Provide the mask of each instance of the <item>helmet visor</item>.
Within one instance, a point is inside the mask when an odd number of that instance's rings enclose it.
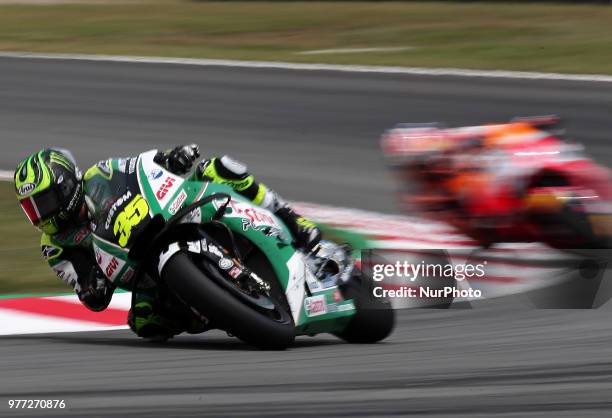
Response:
[[[59,212],[61,205],[61,201],[53,189],[48,189],[20,201],[20,204],[23,210],[33,225],[37,226],[42,221],[46,220],[55,215]]]

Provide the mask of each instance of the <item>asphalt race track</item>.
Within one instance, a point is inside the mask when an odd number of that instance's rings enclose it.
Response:
[[[85,166],[108,156],[134,155],[147,149],[191,142],[200,144],[203,155],[229,154],[248,163],[252,171],[287,197],[292,199],[393,212],[392,185],[385,172],[378,147],[378,138],[383,131],[398,122],[419,122],[442,121],[452,126],[506,120],[518,115],[557,113],[567,118],[569,135],[589,145],[589,151],[603,162],[612,163],[612,147],[608,146],[612,132],[612,83],[590,83],[469,78],[397,76],[320,72],[309,72],[119,63],[51,61],[0,58],[0,123],[2,144],[6,144],[0,156],[0,169],[10,170],[28,153],[50,145],[69,147]]]
[[[0,416],[71,414],[82,417],[110,415],[159,417],[176,416],[320,416],[537,417],[597,417],[612,416],[612,311],[609,304],[596,311],[526,310],[492,300],[475,309],[401,311],[396,332],[384,344],[351,347],[329,336],[299,338],[295,347],[283,352],[261,352],[248,347],[222,333],[179,337],[162,346],[138,340],[128,331],[1,337],[0,342]],[[0,63],[0,112],[1,142],[0,169],[12,169],[19,158],[47,144],[68,147],[86,164],[107,156],[133,155],[145,149],[189,142],[198,142],[206,155],[228,153],[244,160],[259,177],[289,198],[393,213],[392,187],[378,153],[378,134],[395,122],[444,121],[452,125],[504,120],[516,115],[557,113],[567,118],[568,134],[587,145],[587,150],[601,162],[612,164],[612,84],[446,77],[401,76],[110,63],[93,63],[1,58]],[[66,399],[67,410],[8,410],[7,399]]]

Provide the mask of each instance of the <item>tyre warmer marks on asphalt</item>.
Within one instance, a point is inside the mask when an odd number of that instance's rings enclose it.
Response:
[[[376,248],[398,253],[414,252],[416,250],[448,248],[458,248],[470,251],[477,247],[476,243],[470,240],[456,230],[447,225],[404,216],[389,215],[353,209],[325,206],[299,202],[294,205],[299,212],[330,228],[355,234],[365,248]],[[91,331],[122,328],[126,328],[127,316],[130,305],[131,293],[116,293],[108,309],[102,312],[91,312],[81,304],[75,295],[44,297],[32,297],[0,299],[0,335],[8,335],[38,333]],[[525,287],[524,280],[515,282],[513,287],[507,287],[503,291],[519,292]],[[508,281],[492,281],[486,285],[502,287],[498,285],[508,286]],[[535,248],[528,251],[534,257],[541,249]],[[508,249],[495,250],[502,253]]]

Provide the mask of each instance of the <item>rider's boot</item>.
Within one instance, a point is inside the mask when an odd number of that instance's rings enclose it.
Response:
[[[155,340],[166,340],[181,332],[179,329],[175,328],[174,324],[169,323],[160,315],[155,313],[153,304],[145,301],[135,304],[130,311],[128,315],[128,324],[131,330],[140,337]]]
[[[294,239],[294,243],[296,247],[310,252],[321,240],[322,235],[320,230],[316,224],[310,220],[298,214],[291,208],[287,205],[285,205],[274,212],[285,224],[289,229]]]
[[[177,307],[172,307],[169,301],[162,302],[156,296],[156,292],[150,290],[148,291],[140,291],[135,294],[135,302],[128,315],[128,324],[132,330],[140,337],[148,339],[161,340],[166,340],[183,332],[194,333],[201,333],[208,329],[203,321],[195,317],[192,313],[185,314]]]

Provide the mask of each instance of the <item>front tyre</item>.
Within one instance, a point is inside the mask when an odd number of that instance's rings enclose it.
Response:
[[[274,315],[265,314],[246,304],[235,296],[205,275],[185,253],[180,252],[171,257],[163,268],[163,279],[170,289],[185,303],[210,320],[217,327],[223,329],[249,344],[264,349],[282,350],[286,348],[293,343],[295,336],[295,326],[290,313],[285,309],[280,301],[272,300],[275,306]]]
[[[338,337],[350,343],[375,343],[384,339],[390,335],[394,328],[395,324],[395,313],[388,301],[373,297],[369,280],[362,275],[360,271],[356,271],[348,282],[341,286],[341,290],[345,299],[352,299],[356,307],[356,313],[351,319],[346,328],[341,332],[334,334]]]

